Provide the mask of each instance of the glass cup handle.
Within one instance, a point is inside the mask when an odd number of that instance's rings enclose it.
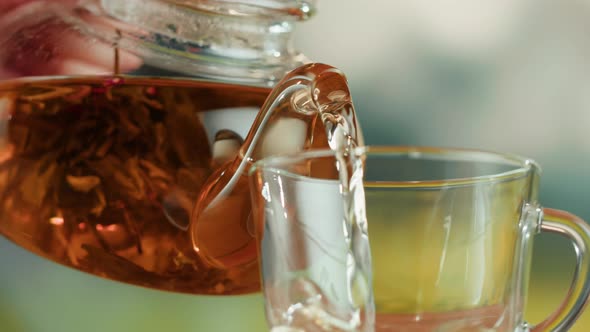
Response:
[[[544,208],[542,211],[542,218],[540,224],[540,231],[560,234],[570,239],[573,243],[576,255],[576,266],[572,282],[570,288],[566,297],[558,309],[542,322],[531,328],[531,332],[554,331],[566,331],[570,329],[583,310],[586,304],[590,294],[590,226],[580,218],[570,213],[556,209]]]

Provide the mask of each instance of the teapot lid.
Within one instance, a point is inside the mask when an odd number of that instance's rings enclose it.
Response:
[[[315,12],[315,0],[261,0],[257,1],[233,0],[72,0],[63,1],[44,0],[40,1],[26,1],[21,5],[0,16],[0,47],[0,67],[16,72],[14,76],[37,75],[78,74],[72,70],[59,70],[51,65],[53,59],[69,56],[73,53],[82,57],[96,58],[98,54],[112,51],[113,56],[106,57],[112,63],[109,73],[138,68],[139,63],[165,71],[167,76],[178,76],[205,77],[219,80],[262,85],[272,85],[292,69],[309,62],[304,55],[296,51],[293,45],[293,32],[296,23],[310,18]],[[69,44],[73,39],[78,43],[75,47]]]

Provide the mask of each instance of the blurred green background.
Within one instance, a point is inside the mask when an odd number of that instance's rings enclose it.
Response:
[[[516,153],[536,159],[544,168],[541,190],[541,201],[544,205],[564,209],[590,220],[590,205],[586,201],[590,188],[590,142],[587,134],[590,123],[590,41],[587,33],[590,15],[590,0],[503,0],[480,2],[465,0],[357,1],[319,0],[319,13],[314,19],[301,25],[297,33],[297,46],[313,60],[332,64],[346,72],[368,144],[406,144],[468,147]],[[30,332],[111,331],[115,332],[206,331],[264,331],[261,298],[257,295],[224,299],[179,295],[131,287],[85,275],[38,258],[0,238],[0,332]],[[567,241],[554,235],[539,235],[536,239],[534,260],[526,319],[532,323],[539,322],[557,307],[567,291],[575,262],[573,250]],[[583,315],[572,331],[590,331],[590,311]]]

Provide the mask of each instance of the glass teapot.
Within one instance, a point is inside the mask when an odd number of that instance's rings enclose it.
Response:
[[[307,19],[314,11],[314,2],[270,0],[253,2],[246,1],[98,0],[69,1],[7,1],[0,23],[0,74],[9,80],[0,81],[0,233],[17,244],[43,257],[102,277],[153,288],[196,294],[229,295],[259,291],[258,259],[245,172],[248,165],[264,156],[313,148],[362,144],[362,136],[344,75],[338,70],[325,64],[311,64],[292,47],[291,35],[295,21]],[[156,68],[168,78],[125,75],[130,71],[145,73],[146,64]],[[178,79],[171,76],[197,76],[201,78]],[[37,77],[14,78],[25,75]]]

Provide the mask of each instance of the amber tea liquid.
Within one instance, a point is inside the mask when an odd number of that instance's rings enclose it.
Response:
[[[206,264],[196,254],[188,234],[191,213],[202,185],[223,162],[225,158],[216,158],[213,144],[216,139],[235,139],[228,146],[239,146],[242,137],[234,132],[212,132],[206,123],[221,109],[250,108],[256,111],[263,104],[269,89],[202,82],[121,77],[111,78],[93,77],[2,82],[0,89],[0,233],[28,250],[62,264],[107,278],[157,289],[196,294],[239,294],[259,291],[259,276],[257,260],[228,269],[217,269]],[[229,225],[233,227],[230,239],[243,242],[255,240],[243,225]],[[226,222],[245,211],[225,210]]]

